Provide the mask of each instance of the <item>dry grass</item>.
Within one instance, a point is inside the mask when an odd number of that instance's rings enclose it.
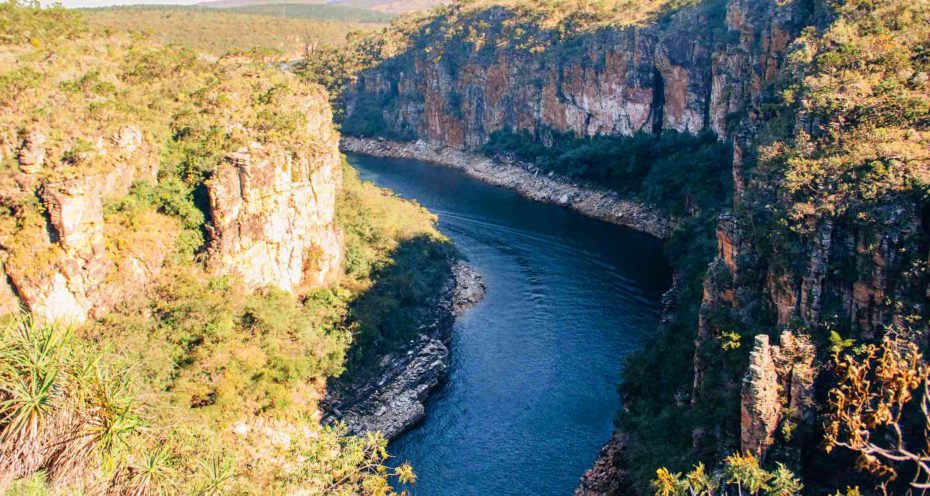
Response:
[[[345,23],[308,19],[282,18],[208,10],[198,10],[187,8],[154,8],[134,7],[130,8],[96,9],[84,11],[89,25],[118,31],[129,30],[147,33],[155,40],[162,43],[179,43],[197,50],[220,56],[228,52],[257,48],[279,50],[287,57],[297,57],[303,54],[307,45],[325,43],[338,45],[344,43],[347,34],[353,31],[368,31],[382,26],[372,23]]]

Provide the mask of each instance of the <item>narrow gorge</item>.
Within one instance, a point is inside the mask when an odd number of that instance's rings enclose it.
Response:
[[[617,434],[578,490],[579,495],[648,493],[658,467],[685,471],[699,463],[718,467],[729,453],[741,452],[768,465],[792,468],[814,494],[844,485],[869,487],[869,476],[855,470],[851,451],[821,449],[825,426],[838,421],[824,410],[834,379],[831,355],[854,341],[874,342],[904,334],[924,343],[928,293],[927,258],[928,89],[925,3],[794,0],[710,0],[638,14],[635,9],[604,21],[588,9],[570,13],[553,5],[486,5],[465,1],[396,27],[404,42],[374,48],[375,63],[361,69],[342,93],[344,149],[376,155],[426,160],[460,168],[476,178],[663,237],[676,274],[676,291],[656,335],[625,366]]]
[[[255,6],[245,0],[241,11],[219,4],[94,12],[14,2],[0,7],[0,495],[262,494],[382,496],[421,495],[771,496],[915,494],[930,487],[930,367],[927,361],[930,288],[930,1],[913,0],[439,0]],[[163,27],[158,34],[130,27],[133,15]],[[244,47],[247,38],[278,45]],[[289,18],[324,14],[327,21]]]

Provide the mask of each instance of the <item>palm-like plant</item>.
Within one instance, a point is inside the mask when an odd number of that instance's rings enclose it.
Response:
[[[219,496],[225,493],[224,489],[228,481],[232,479],[234,475],[232,464],[221,456],[212,456],[209,462],[203,463],[201,465],[203,473],[201,482],[196,491],[197,496]]]
[[[0,465],[10,474],[22,475],[34,469],[40,455],[42,430],[53,413],[61,392],[64,377],[62,365],[69,352],[70,331],[61,332],[50,326],[40,325],[28,317],[11,324],[0,332],[0,455]]]
[[[166,445],[162,445],[157,450],[143,457],[142,463],[134,469],[134,474],[130,481],[128,490],[125,492],[130,496],[146,496],[165,493],[174,476],[174,472],[171,467],[171,455]]]

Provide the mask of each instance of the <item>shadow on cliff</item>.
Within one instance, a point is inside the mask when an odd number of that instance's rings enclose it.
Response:
[[[373,276],[375,283],[350,304],[348,322],[354,329],[354,337],[346,363],[346,372],[335,383],[345,383],[376,372],[379,361],[387,353],[401,349],[416,338],[424,327],[433,323],[443,311],[450,310],[443,308],[446,299],[444,293],[452,276],[452,263],[460,256],[452,243],[426,235],[419,235],[402,242],[389,256],[392,262],[379,270]]]

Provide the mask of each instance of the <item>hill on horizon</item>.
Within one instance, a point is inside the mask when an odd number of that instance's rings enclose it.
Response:
[[[200,51],[219,56],[229,52],[254,49],[270,49],[277,50],[287,57],[301,57],[307,45],[323,43],[337,45],[344,43],[348,34],[353,31],[377,29],[385,24],[370,21],[342,22],[304,18],[296,15],[283,18],[239,12],[225,9],[206,9],[196,6],[138,5],[89,9],[83,10],[85,18],[90,25],[113,30],[127,30],[145,33],[160,43],[179,43]]]
[[[223,11],[283,18],[313,19],[325,21],[344,22],[377,23],[385,24],[390,22],[397,15],[391,13],[370,9],[334,4],[282,3],[272,4],[252,5],[219,9]]]
[[[452,0],[212,0],[196,4],[203,7],[222,9],[234,9],[238,8],[286,4],[301,5],[311,5],[362,9],[396,15],[400,15],[412,12],[425,11],[440,5],[450,4]]]

